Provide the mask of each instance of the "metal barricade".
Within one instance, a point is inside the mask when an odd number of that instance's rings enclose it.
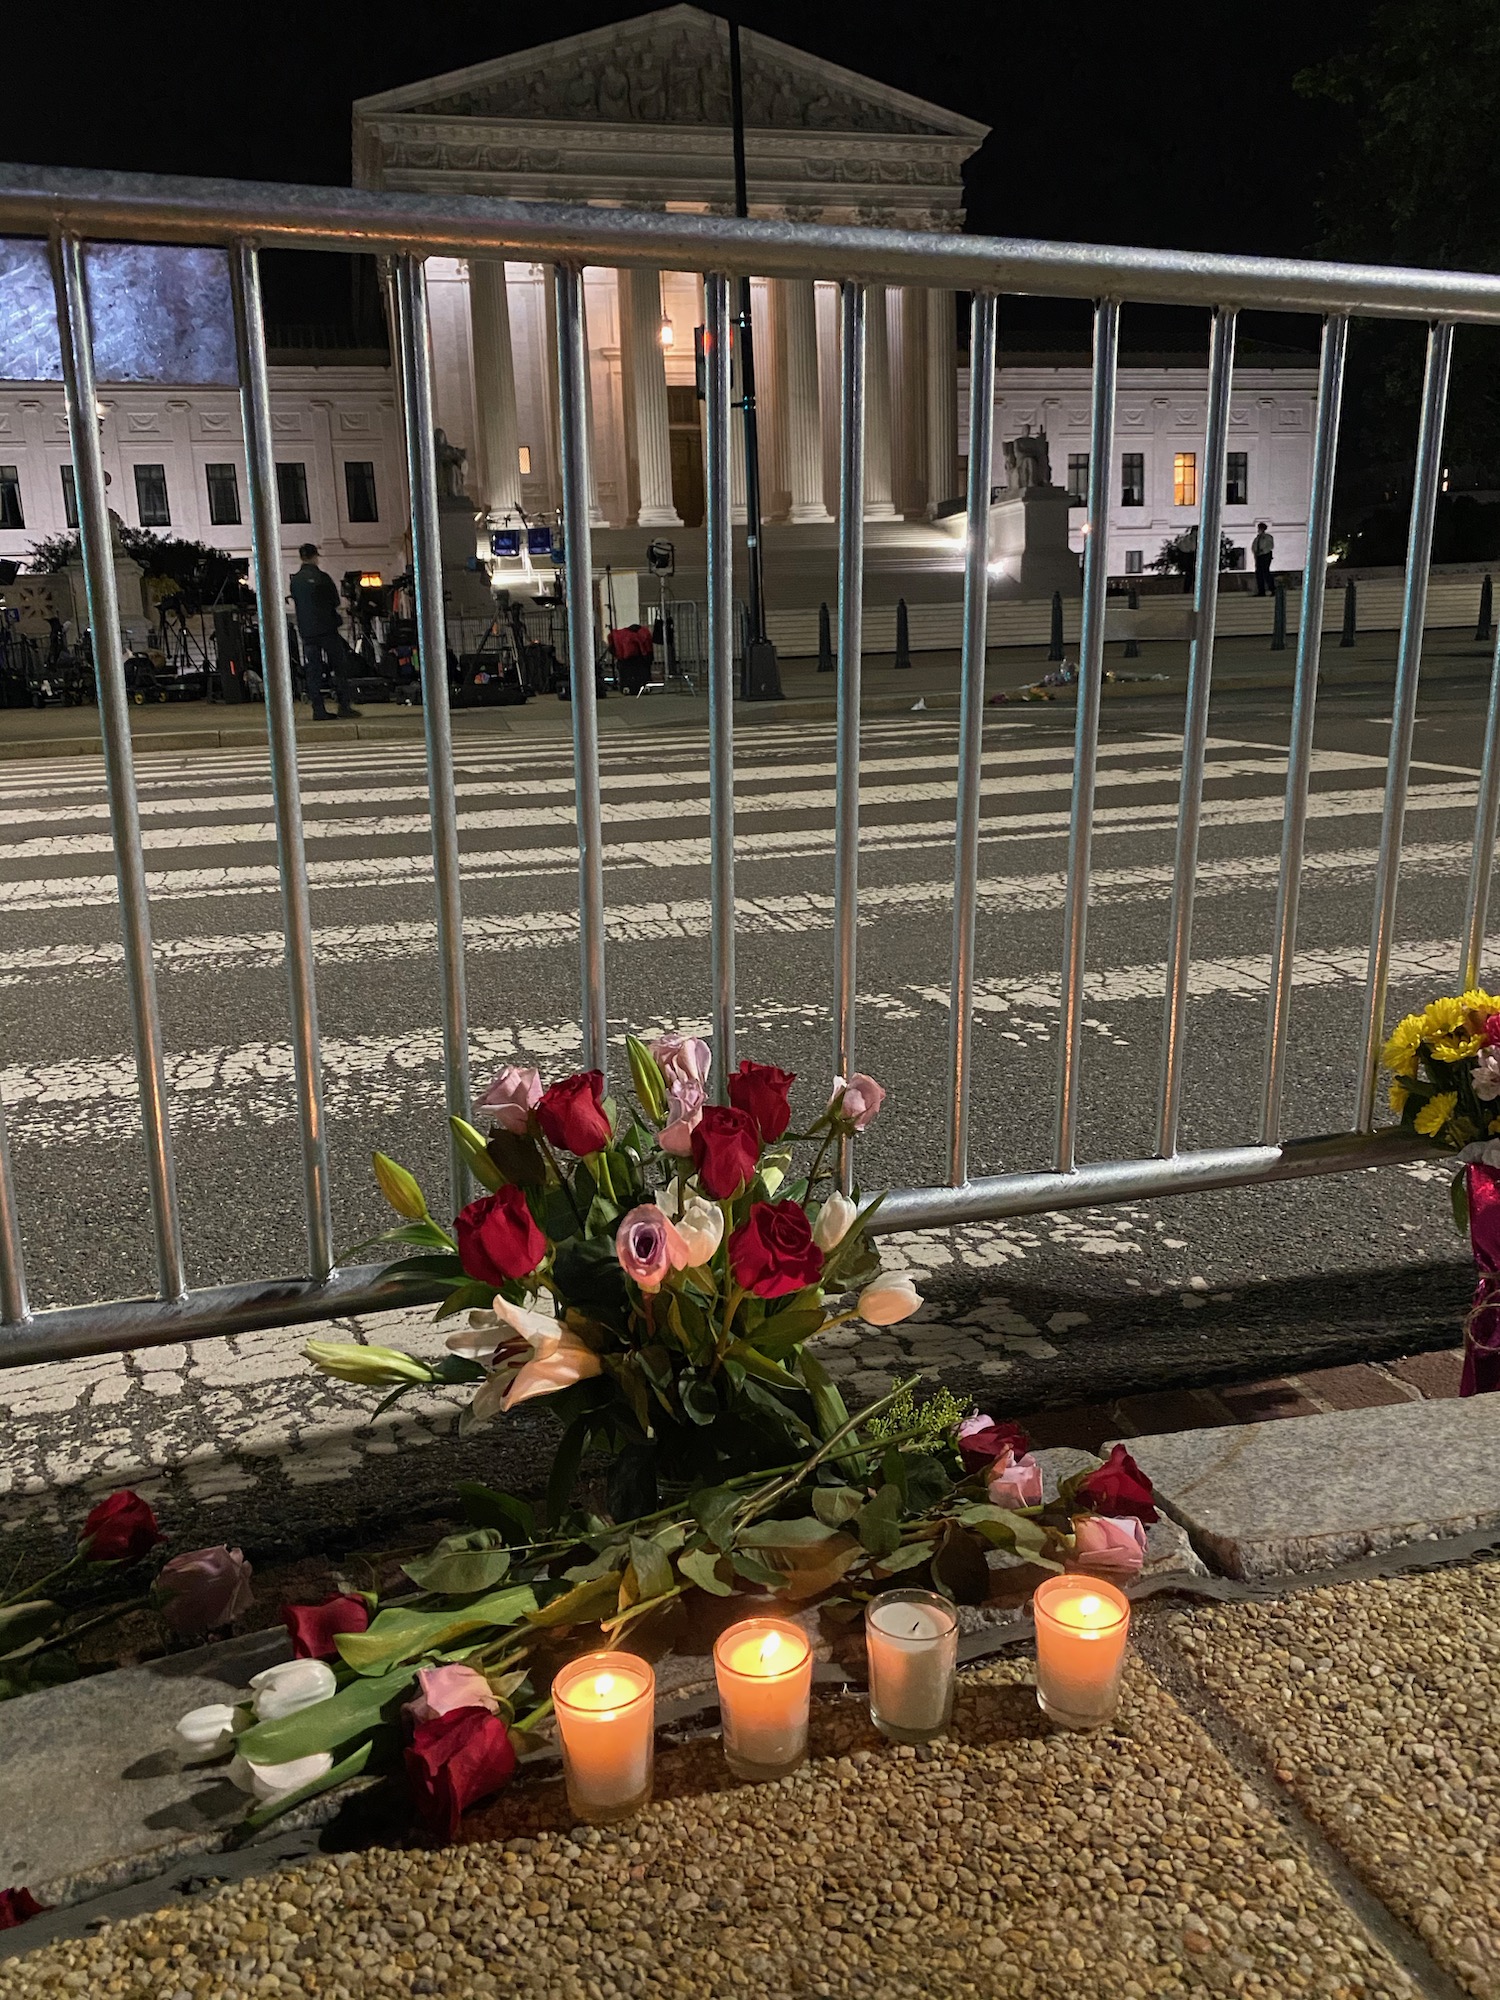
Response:
[[[334,1268],[310,911],[283,621],[268,615],[267,707],[307,1228],[308,1274],[190,1290],[184,1258],[109,535],[83,247],[92,240],[220,246],[228,253],[238,353],[257,588],[263,608],[280,604],[280,552],[258,255],[263,248],[374,252],[384,260],[398,333],[395,359],[406,442],[441,986],[446,1109],[471,1108],[457,823],[448,712],[425,254],[542,260],[553,267],[568,626],[592,631],[590,460],[582,276],[585,265],[704,271],[707,600],[701,622],[677,606],[679,650],[707,684],[711,828],[711,1016],[721,1080],[735,1063],[734,663],[742,648],[732,584],[730,281],[748,275],[838,280],[841,391],[833,1065],[855,1065],[866,286],[890,281],[972,293],[967,519],[952,974],[948,1184],[890,1190],[875,1224],[881,1231],[995,1218],[1344,1171],[1411,1157],[1424,1149],[1408,1138],[1372,1134],[1454,326],[1500,324],[1500,277],[476,199],[0,168],[0,233],[49,242],[99,702],[160,1289],[157,1297],[31,1312],[0,1106],[0,1364],[121,1350],[377,1308],[392,1301],[373,1267]],[[1155,1155],[1081,1164],[1076,1158],[1086,937],[1104,651],[1108,496],[1121,302],[1207,308],[1212,317],[1199,547],[1217,547],[1224,492],[1237,314],[1246,308],[1317,313],[1322,319],[1307,592],[1300,621],[1258,1144],[1182,1152],[1177,1146],[1215,632],[1212,566],[1198,565],[1178,807]],[[1093,301],[1093,383],[1078,710],[1063,930],[1060,1038],[1051,1169],[971,1178],[967,1173],[997,299],[1008,292]],[[1358,315],[1416,319],[1429,326],[1388,770],[1350,1129],[1323,1138],[1279,1134],[1319,661],[1327,542],[1349,320]],[[587,1064],[606,1069],[604,884],[596,709],[584,668],[571,705],[579,867],[580,1017]],[[1458,977],[1477,978],[1500,817],[1500,674],[1490,704]],[[469,1194],[463,1160],[449,1158],[454,1206]]]

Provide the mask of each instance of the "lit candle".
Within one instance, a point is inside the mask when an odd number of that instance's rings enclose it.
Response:
[[[1032,1597],[1036,1631],[1038,1702],[1047,1717],[1065,1727],[1091,1729],[1110,1722],[1116,1710],[1130,1621],[1130,1603],[1121,1591],[1105,1581],[1062,1574],[1043,1581]]]
[[[649,1801],[652,1788],[655,1678],[650,1663],[626,1652],[599,1652],[579,1657],[560,1670],[554,1679],[552,1693],[562,1746],[569,1806],[580,1821],[605,1824],[628,1817]]]
[[[731,1626],[717,1640],[714,1651],[726,1760],[736,1775],[749,1780],[773,1780],[796,1770],[806,1759],[812,1660],[811,1644],[801,1627],[781,1620],[754,1619]]]
[[[877,1727],[893,1741],[911,1743],[927,1741],[945,1732],[952,1714],[957,1648],[957,1619],[953,1604],[940,1596],[914,1588],[882,1593],[867,1605],[865,1618],[871,1716]]]

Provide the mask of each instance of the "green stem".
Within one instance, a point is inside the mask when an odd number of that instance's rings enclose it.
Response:
[[[149,1594],[125,1601],[38,1645],[25,1657],[28,1661],[45,1652],[73,1644],[84,1635],[116,1619],[128,1611],[146,1606],[152,1601]]]
[[[39,1595],[54,1580],[65,1575],[85,1560],[83,1552],[80,1548],[72,1556],[43,1576],[24,1585],[19,1590],[0,1599],[0,1607],[23,1601],[30,1601]]]
[[[560,1161],[545,1133],[537,1126],[537,1135],[567,1200],[581,1231],[586,1229],[585,1219],[579,1208],[571,1185],[564,1172]]]
[[[763,1514],[803,1483],[820,1465],[835,1454],[835,1448],[860,1425],[894,1402],[900,1395],[913,1388],[920,1377],[914,1376],[898,1385],[885,1396],[852,1416],[799,1467],[795,1475],[773,1482],[768,1488],[752,1499],[737,1523],[737,1528],[742,1528]]]

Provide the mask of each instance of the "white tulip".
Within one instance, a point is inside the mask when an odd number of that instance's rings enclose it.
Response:
[[[335,1692],[337,1683],[332,1668],[322,1660],[304,1659],[284,1663],[265,1670],[251,1678],[249,1685],[255,1691],[253,1705],[256,1717],[261,1720],[281,1719],[326,1699]]]
[[[333,1758],[330,1752],[321,1752],[280,1763],[267,1763],[249,1760],[238,1754],[228,1767],[227,1775],[238,1788],[267,1803],[295,1791],[327,1775],[333,1769]]]
[[[873,1325],[893,1325],[910,1317],[921,1306],[922,1301],[909,1275],[904,1272],[884,1273],[862,1291],[857,1300],[857,1312],[862,1319]]]
[[[705,1266],[714,1255],[723,1237],[724,1221],[721,1208],[700,1196],[692,1196],[685,1202],[682,1217],[675,1225],[688,1247],[690,1264],[695,1267]]]
[[[179,1719],[174,1732],[180,1748],[197,1759],[209,1758],[220,1754],[233,1743],[234,1708],[226,1704],[209,1704],[188,1712]]]
[[[858,1211],[855,1203],[836,1190],[823,1203],[812,1231],[814,1242],[826,1254],[831,1253],[844,1239]]]

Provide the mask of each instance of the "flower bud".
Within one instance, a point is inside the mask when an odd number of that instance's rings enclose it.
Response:
[[[285,1796],[327,1775],[333,1769],[333,1758],[330,1752],[320,1752],[279,1763],[256,1762],[236,1754],[228,1768],[227,1775],[236,1786],[263,1801],[269,1802]]]
[[[234,1708],[226,1704],[210,1704],[187,1712],[178,1720],[174,1732],[180,1748],[195,1759],[205,1759],[217,1756],[230,1747],[233,1741]]]
[[[398,1350],[375,1345],[311,1340],[304,1347],[304,1355],[326,1374],[360,1386],[393,1386],[404,1381],[427,1382],[433,1379],[432,1369],[427,1364]]]
[[[252,1677],[249,1684],[255,1692],[253,1706],[258,1719],[264,1721],[281,1719],[324,1700],[335,1692],[337,1683],[332,1669],[321,1659],[299,1659],[271,1667]]]
[[[903,1271],[882,1274],[859,1294],[856,1307],[859,1317],[874,1325],[891,1325],[907,1319],[918,1310],[922,1302],[909,1275]]]
[[[857,1213],[856,1204],[836,1190],[823,1203],[813,1228],[813,1240],[826,1253],[831,1253],[844,1239]]]

